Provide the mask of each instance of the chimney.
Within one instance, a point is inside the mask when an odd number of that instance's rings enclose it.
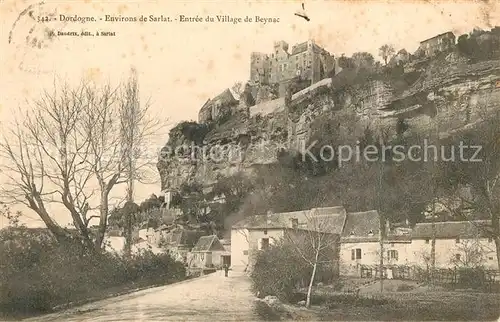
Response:
[[[390,227],[390,222],[387,218],[385,222],[385,227],[386,233],[389,233],[390,231],[391,225]]]
[[[268,210],[266,216],[267,217],[266,220],[267,218],[266,222],[268,225],[271,224],[271,220],[269,219],[269,215],[272,215],[273,213],[273,211],[272,210]]]

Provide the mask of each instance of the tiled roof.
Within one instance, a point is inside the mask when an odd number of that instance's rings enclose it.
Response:
[[[194,247],[193,246],[192,252],[206,252],[216,250],[224,251],[224,248],[218,239],[216,235],[211,235],[209,236],[204,236],[200,237],[198,241]]]
[[[298,54],[303,52],[307,50],[307,42],[303,42],[303,43],[298,44],[294,46],[293,46],[291,54],[292,55]]]
[[[211,101],[209,98],[203,105],[200,110],[200,112],[203,110],[207,109],[208,107],[209,109],[209,105]]]
[[[348,213],[344,230],[342,233],[342,237],[348,238],[353,237],[359,238],[370,237],[374,237],[378,236],[379,230],[379,214],[376,210],[369,211],[352,213]]]
[[[450,31],[443,33],[432,37],[422,41],[419,43],[424,43],[428,41],[436,38],[441,37],[445,35],[449,35],[454,37],[455,35]]]
[[[199,237],[202,233],[198,231],[182,229],[183,228],[176,228],[166,234],[165,238],[165,242],[170,245],[173,246],[185,245],[190,246],[194,245]]]
[[[225,104],[223,105],[230,104],[234,104],[238,103],[238,100],[235,99],[233,95],[229,89],[227,89],[213,99],[211,102],[212,102],[215,104]]]
[[[480,236],[484,237],[487,236],[489,221],[481,220],[476,221],[459,221],[437,222],[435,223],[436,231],[436,238],[455,238],[459,237],[464,238],[472,238]],[[412,238],[417,239],[423,239],[432,238],[433,232],[432,223],[417,223],[412,232]]]
[[[303,229],[307,228],[311,229],[318,228],[327,232],[340,234],[345,221],[346,213],[344,207],[338,207],[313,208],[309,210],[281,213],[276,213],[264,215],[257,215],[246,218],[232,226],[235,228],[262,229],[285,228],[292,228],[292,219],[297,219],[298,227]]]

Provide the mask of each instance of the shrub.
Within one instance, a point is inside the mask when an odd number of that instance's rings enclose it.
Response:
[[[32,230],[24,228],[8,228],[0,231],[0,292],[0,311],[13,314],[29,314],[50,311],[52,307],[91,296],[97,292],[114,287],[120,287],[138,282],[145,284],[152,284],[180,280],[185,277],[185,269],[182,263],[176,262],[168,254],[156,255],[149,251],[145,251],[126,259],[110,253],[95,253],[91,255],[83,249],[82,245],[76,241],[59,244],[46,233],[34,234]]]
[[[202,144],[206,134],[210,131],[210,127],[206,124],[200,124],[196,122],[192,121],[185,121],[178,124],[170,130],[169,135],[169,142],[174,139],[182,136],[189,141],[194,143],[198,145]]]
[[[310,277],[310,269],[305,265],[303,260],[299,258],[293,247],[281,241],[264,251],[258,252],[255,257],[255,264],[251,274],[252,286],[253,291],[261,297],[269,295],[277,296],[282,301],[290,301],[293,297],[296,286],[301,281]]]
[[[343,294],[339,295],[333,295],[325,296],[319,300],[323,303],[330,309],[338,308],[340,306],[346,306],[350,307],[354,306],[359,307],[368,307],[384,305],[389,303],[389,300],[384,298],[368,297],[364,297],[353,294]]]
[[[410,291],[414,289],[415,287],[413,285],[405,284],[401,284],[397,287],[396,291],[401,292]]]

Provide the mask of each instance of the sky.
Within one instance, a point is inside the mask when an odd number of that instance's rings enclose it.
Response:
[[[56,77],[72,84],[84,78],[97,82],[118,83],[126,78],[131,68],[137,69],[143,99],[150,98],[154,111],[169,119],[170,126],[182,120],[196,120],[198,111],[207,99],[215,96],[236,82],[248,80],[250,52],[254,51],[271,53],[274,40],[285,40],[291,46],[311,38],[335,56],[362,51],[370,52],[378,59],[378,48],[384,44],[392,44],[398,50],[404,48],[412,53],[421,41],[447,31],[453,31],[457,36],[470,31],[475,27],[487,29],[500,24],[500,6],[493,2],[455,1],[438,2],[412,1],[303,1],[309,22],[294,15],[301,7],[301,1],[124,1],[46,1],[44,5],[33,7],[33,16],[42,18],[54,12],[58,15],[96,17],[97,22],[36,22],[26,14],[18,17],[29,5],[37,2],[4,0],[0,4],[1,22],[0,57],[2,57],[0,87],[0,117],[2,129],[8,128],[18,109],[22,110],[28,100],[35,99],[43,89],[52,89]],[[150,16],[169,16],[173,19],[181,15],[204,18],[208,16],[227,15],[234,17],[251,17],[280,18],[278,23],[243,22],[238,24],[210,22],[104,22],[105,15],[129,17]],[[108,31],[117,33],[115,37],[77,37],[61,36],[49,41],[44,32],[45,25],[57,31]],[[154,193],[161,192],[159,183],[145,186],[138,185],[135,198],[139,201]],[[22,221],[31,226],[41,225],[34,212],[20,208],[26,215]],[[164,145],[168,138],[165,130],[150,145],[153,150]],[[54,216],[64,226],[70,218],[63,209]],[[26,36],[42,40],[40,48],[26,45]],[[124,190],[120,188],[113,192],[116,198],[124,195]],[[7,223],[4,219],[0,219],[0,228]]]

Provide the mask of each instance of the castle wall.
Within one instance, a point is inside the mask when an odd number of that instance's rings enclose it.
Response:
[[[326,77],[328,72],[335,69],[335,59],[325,50],[317,45],[311,40],[297,45],[293,47],[291,53],[288,52],[288,44],[282,41],[275,43],[273,54],[266,56],[269,58],[268,75],[264,77],[272,84],[282,84],[288,80],[300,75],[302,78],[310,80],[314,83]],[[258,68],[256,63],[252,60],[251,65],[251,69]]]

